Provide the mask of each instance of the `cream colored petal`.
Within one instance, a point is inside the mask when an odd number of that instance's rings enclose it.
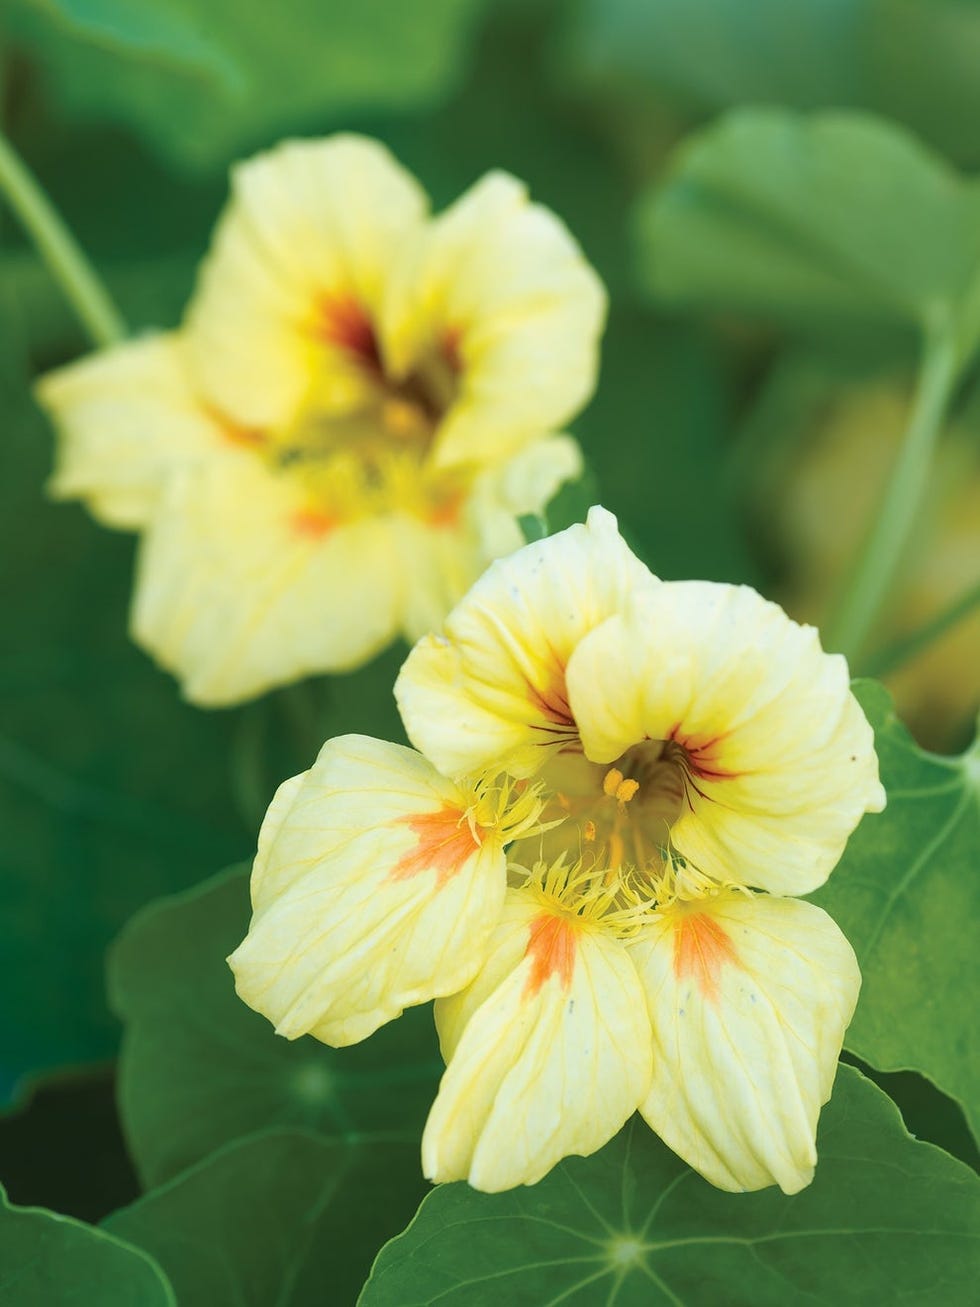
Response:
[[[395,636],[400,619],[402,574],[390,533],[379,519],[363,519],[321,532],[303,513],[296,486],[286,477],[273,474],[255,455],[243,453],[186,474],[175,475],[140,551],[132,620],[133,637],[179,677],[186,698],[203,705],[232,704],[311,673],[344,671],[367,661]]]
[[[756,1190],[776,1183],[788,1194],[809,1185],[816,1160],[815,1136],[820,1107],[830,1096],[843,1037],[857,999],[861,978],[852,949],[832,919],[818,907],[791,899],[732,894],[666,913],[630,951],[646,991],[654,1035],[653,1079],[641,1111],[651,1126],[675,1152],[717,1186],[733,1191]]]
[[[618,534],[615,518],[602,508],[592,508],[587,522],[532,544],[491,565],[447,618],[443,633],[425,638],[412,650],[394,689],[411,740],[447,775],[501,767],[520,777],[531,775],[577,733],[566,703],[565,668],[574,648],[588,632],[621,607],[632,590],[657,584]]]
[[[592,633],[573,653],[567,676],[569,699],[589,759],[611,763],[631,745],[646,739],[674,741],[688,751],[687,804],[670,832],[676,847],[697,866],[712,875],[780,893],[804,894],[822,884],[840,857],[847,839],[865,812],[880,811],[884,804],[871,728],[850,691],[845,659],[822,652],[816,630],[798,625],[752,589],[701,582],[664,583]]]
[[[52,421],[58,434],[56,465],[47,490],[58,499],[82,499],[95,517],[111,526],[139,528],[150,519],[168,473],[175,467],[200,461],[221,450],[228,438],[217,418],[205,408],[192,386],[179,337],[160,333],[130,341],[97,353],[43,376],[36,386],[37,399]]]
[[[328,394],[358,387],[357,368],[345,351],[332,348],[317,327],[323,305],[345,312],[353,306],[376,318],[391,266],[424,222],[428,201],[418,185],[379,142],[343,133],[322,140],[288,141],[234,169],[232,198],[220,222],[189,313],[190,340],[197,369],[209,396],[242,422],[270,428],[287,422],[313,385]]]
[[[638,978],[621,940],[579,930],[569,920],[547,914],[533,895],[512,889],[483,968],[467,991],[437,1003],[437,1020],[448,1065],[423,1135],[423,1169],[436,1182],[463,1179],[489,1193],[536,1182],[566,1155],[591,1155],[620,1129],[646,1093],[651,1073],[650,1032]]]
[[[277,794],[262,831],[252,881],[253,916],[248,935],[230,959],[239,995],[290,1039],[308,1032],[334,1046],[356,1043],[409,1006],[461,988],[473,978],[502,907],[506,882],[505,859],[497,836],[469,825],[465,810],[469,799],[412,750],[360,736],[343,736],[327,742],[310,771],[286,783]]]
[[[594,388],[598,362],[598,340],[605,320],[606,298],[602,285],[563,223],[546,208],[529,202],[526,186],[504,173],[489,173],[432,223],[414,258],[406,254],[385,306],[383,330],[386,354],[396,371],[408,372],[424,340],[440,341],[451,335],[460,364],[460,391],[439,432],[435,458],[443,465],[490,461],[517,449],[530,438],[560,427],[583,406]]]
[[[416,517],[399,519],[398,529],[406,562],[404,633],[410,644],[440,627],[449,612],[493,560],[511,553],[524,544],[524,536],[518,520],[522,515],[542,512],[562,484],[582,474],[582,456],[577,443],[568,436],[550,436],[535,442],[510,459],[478,474],[455,520],[431,525]]]

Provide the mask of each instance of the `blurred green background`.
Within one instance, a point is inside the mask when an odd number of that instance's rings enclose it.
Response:
[[[787,303],[744,290],[751,270],[716,206],[692,226],[689,182],[676,183],[672,209],[657,198],[697,133],[744,106],[865,111],[915,135],[945,179],[909,199],[911,242],[942,247],[940,277],[954,284],[980,245],[980,211],[973,183],[954,178],[980,165],[980,4],[970,0],[495,0],[281,0],[275,6],[229,0],[6,0],[0,33],[2,124],[102,272],[133,329],[176,323],[225,194],[229,163],[286,135],[360,129],[384,139],[442,207],[490,167],[510,169],[565,220],[608,286],[612,304],[597,395],[576,423],[600,497],[659,575],[752,582],[803,619],[821,621],[861,539],[904,425],[918,346],[902,312],[840,312],[828,279],[793,300],[792,266],[786,264]],[[0,1097],[13,1096],[46,1069],[111,1059],[119,1036],[104,999],[103,949],[137,907],[250,855],[260,815],[279,780],[305,767],[325,736],[352,729],[399,738],[389,692],[400,651],[342,682],[311,684],[232,711],[197,712],[125,637],[134,541],[94,526],[80,507],[48,504],[42,490],[51,465],[51,434],[29,395],[31,378],[87,348],[71,316],[13,220],[0,209],[0,389],[3,417],[0,548],[4,604],[0,624],[0,946],[4,992],[0,1012]],[[915,630],[977,583],[980,566],[980,396],[972,368],[965,370],[907,561],[867,651],[867,670],[884,669],[875,652]],[[978,696],[980,622],[975,613],[893,677],[901,711],[923,742],[940,750],[964,744]],[[113,1131],[106,1076],[46,1089],[34,1111],[0,1126],[0,1172],[17,1201],[45,1200],[92,1216],[90,1199],[17,1189],[26,1139],[56,1138],[59,1112]],[[957,1112],[915,1076],[894,1091],[919,1129],[972,1158]],[[715,258],[722,292],[705,295],[686,272],[692,246]],[[840,218],[864,165],[854,156],[830,209]],[[118,1140],[105,1211],[129,1182]],[[927,224],[958,186],[952,233]],[[914,254],[891,261],[911,285],[919,271]],[[856,304],[876,307],[857,276]]]

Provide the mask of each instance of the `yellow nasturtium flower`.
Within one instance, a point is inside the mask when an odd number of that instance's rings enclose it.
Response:
[[[436,218],[416,181],[375,141],[343,134],[325,140],[287,143],[236,168],[232,194],[180,331],[149,336],[109,349],[42,379],[38,394],[62,436],[52,492],[84,501],[103,522],[143,532],[132,616],[133,636],[181,679],[187,697],[202,704],[228,704],[308,673],[350,669],[403,633],[412,641],[435,627],[489,561],[523,544],[517,517],[539,511],[559,486],[582,470],[578,446],[558,431],[593,391],[605,304],[603,288],[564,226],[509,175],[490,173]]]
[[[747,588],[697,582],[661,583],[629,552],[608,512],[597,508],[579,525],[494,563],[450,614],[441,633],[425,637],[408,656],[395,691],[414,750],[352,735],[327,742],[312,769],[280,787],[263,826],[252,881],[253,919],[246,939],[230,959],[240,996],[291,1039],[307,1031],[335,1046],[358,1041],[409,1005],[433,998],[446,1068],[422,1141],[424,1170],[435,1182],[461,1179],[490,1192],[537,1180],[566,1154],[591,1154],[637,1110],[673,1149],[717,1186],[746,1191],[775,1183],[794,1193],[813,1177],[817,1115],[830,1093],[841,1043],[861,985],[853,950],[826,912],[798,898],[826,880],[863,813],[884,806],[871,729],[850,691],[845,661],[822,652],[817,635]]]

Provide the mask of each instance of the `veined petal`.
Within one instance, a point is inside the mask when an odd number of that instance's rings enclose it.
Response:
[[[493,461],[543,432],[557,428],[579,410],[593,390],[598,363],[598,340],[605,318],[606,292],[563,223],[546,208],[529,202],[526,187],[510,175],[491,172],[431,223],[415,254],[402,262],[385,308],[383,326],[386,355],[395,371],[407,371],[422,339],[450,337],[459,363],[460,391],[440,429],[434,458],[442,466]]]
[[[532,893],[510,889],[501,921],[491,940],[485,964],[468,990],[437,1003],[437,1022],[448,1065],[424,1132],[422,1150],[425,1175],[437,1182],[466,1178],[473,1187],[491,1192],[536,1182],[565,1155],[593,1153],[619,1130],[647,1091],[651,1072],[650,1031],[637,974],[621,941],[577,927],[571,919],[549,913]]]
[[[271,428],[289,421],[314,384],[329,397],[331,387],[344,394],[358,383],[358,357],[373,350],[373,321],[380,307],[389,269],[426,220],[427,199],[418,185],[379,142],[341,133],[321,141],[290,141],[235,168],[233,175],[233,196],[221,220],[189,314],[189,337],[196,365],[209,396],[242,422]]]
[[[241,998],[276,1024],[277,1032],[293,1039],[307,1032],[336,1047],[359,1041],[410,1005],[460,989],[473,978],[504,901],[506,873],[501,841],[492,829],[478,828],[467,819],[468,797],[411,749],[359,736],[344,736],[327,742],[312,769],[279,789],[262,830],[252,880],[253,917],[247,937],[229,960]]]
[[[180,678],[185,695],[194,702],[211,705],[229,704],[310,673],[345,670],[364,662],[393,638],[399,626],[402,578],[394,543],[382,519],[365,519],[334,527],[304,510],[302,497],[287,476],[273,474],[253,455],[245,452],[174,477],[141,546],[132,619],[133,637]]]
[[[115,346],[45,375],[36,386],[37,399],[53,421],[59,436],[56,468],[47,488],[55,498],[83,500],[94,516],[112,527],[137,528],[148,522],[161,494],[167,473],[176,467],[196,462],[221,451],[233,436],[203,404],[190,379],[182,345],[177,335],[159,333]]]
[[[569,436],[552,436],[538,440],[508,460],[480,473],[454,516],[442,521],[427,522],[418,517],[403,516],[398,523],[399,555],[408,574],[405,589],[404,633],[410,644],[440,627],[447,615],[493,560],[510,554],[525,543],[518,519],[524,514],[541,512],[563,483],[581,474],[583,457],[577,443]]]
[[[633,590],[657,583],[618,534],[615,518],[602,508],[591,509],[588,522],[529,545],[492,565],[446,619],[443,634],[425,637],[411,652],[396,682],[396,696],[410,739],[447,775],[500,767],[519,777],[533,775],[557,749],[577,738],[577,729],[566,699],[565,666],[578,641],[622,605]]]
[[[759,1189],[774,1184],[792,1194],[810,1183],[816,1159],[815,1137],[819,1108],[830,1096],[841,1044],[857,999],[861,978],[852,948],[829,916],[814,905],[791,899],[731,893],[670,909],[629,949],[646,991],[654,1037],[653,1079],[640,1112],[668,1145],[715,1185],[734,1191]]]
[[[671,582],[638,596],[626,614],[615,616],[583,640],[570,659],[567,678],[569,699],[587,757],[598,763],[610,762],[644,739],[671,741],[685,750],[687,779],[685,808],[671,829],[672,842],[687,859],[709,874],[779,893],[804,894],[822,884],[839,859],[847,839],[865,812],[880,811],[884,804],[871,728],[850,691],[845,659],[822,652],[816,630],[798,625],[751,589],[703,582]]]

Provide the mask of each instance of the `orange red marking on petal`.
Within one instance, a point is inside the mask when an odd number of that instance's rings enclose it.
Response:
[[[717,1001],[721,973],[725,965],[740,965],[733,942],[724,929],[709,914],[681,912],[678,917],[673,939],[673,966],[676,979],[692,978],[703,996],[710,1001]]]
[[[417,844],[405,852],[389,874],[389,878],[395,880],[406,879],[430,870],[435,870],[439,889],[455,875],[480,846],[479,834],[470,825],[463,810],[449,804],[434,812],[409,815],[395,819],[394,824],[406,825],[416,837]]]
[[[366,310],[350,295],[324,296],[319,302],[316,331],[319,337],[327,343],[351,353],[362,363],[374,371],[382,371],[380,351],[373,324]]]
[[[325,513],[312,508],[294,512],[289,520],[295,532],[302,536],[315,539],[320,539],[330,532],[337,524],[336,519]]]
[[[534,996],[552,975],[557,974],[564,990],[570,987],[574,970],[577,945],[575,928],[570,922],[551,913],[543,913],[533,919],[530,926],[530,936],[525,955],[532,963],[525,989],[525,996]]]

